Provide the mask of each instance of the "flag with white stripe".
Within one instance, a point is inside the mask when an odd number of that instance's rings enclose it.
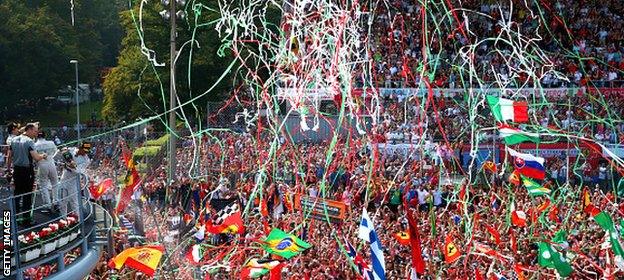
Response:
[[[385,280],[385,262],[382,247],[377,235],[374,229],[374,225],[367,212],[366,209],[363,209],[362,220],[360,224],[358,237],[370,243],[371,251],[371,260],[374,280]]]

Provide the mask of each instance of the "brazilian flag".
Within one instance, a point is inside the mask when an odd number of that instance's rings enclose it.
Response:
[[[265,240],[262,246],[267,252],[289,259],[306,250],[312,247],[312,245],[302,240],[291,234],[286,233],[280,229],[274,228],[272,230]]]

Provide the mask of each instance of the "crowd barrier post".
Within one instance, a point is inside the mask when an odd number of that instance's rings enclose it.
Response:
[[[78,200],[78,212],[81,230],[81,234],[82,240],[81,249],[83,253],[87,251],[88,247],[87,240],[85,233],[84,215],[83,206],[82,202],[79,196],[81,194],[81,190],[80,181],[81,175],[77,175],[79,176],[76,176],[76,191],[75,195],[77,196],[74,198]]]

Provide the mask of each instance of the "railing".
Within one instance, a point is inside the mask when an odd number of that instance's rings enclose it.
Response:
[[[58,265],[55,275],[66,270],[64,257],[68,252],[80,247],[80,257],[84,257],[88,252],[90,245],[95,239],[95,214],[94,209],[88,199],[89,195],[87,187],[88,181],[85,175],[81,174],[70,179],[62,181],[51,188],[57,190],[60,194],[58,202],[71,204],[71,199],[78,206],[65,216],[51,216],[37,215],[44,218],[35,219],[35,224],[19,229],[16,218],[25,215],[30,215],[44,208],[52,208],[54,202],[37,205],[36,195],[42,195],[42,191],[48,191],[48,189],[38,189],[34,191],[18,195],[13,195],[0,199],[0,207],[4,208],[4,224],[10,224],[10,234],[11,244],[3,249],[6,257],[6,251],[10,250],[10,271],[4,270],[2,278],[7,277],[19,280],[23,279],[25,271],[30,268],[35,268],[47,263],[54,262]],[[30,233],[43,233],[42,229],[61,222],[66,225],[63,230],[59,229],[55,236],[37,240],[31,240],[22,244],[20,240],[29,235],[34,236]],[[16,212],[16,198],[29,196],[33,196],[31,210]],[[4,259],[3,268],[8,260]],[[75,223],[71,223],[72,218],[75,219]],[[5,234],[7,229],[3,228]]]
[[[409,81],[407,82],[403,79],[390,79],[388,80],[384,80],[380,82],[376,82],[377,87],[384,88],[396,88],[413,87],[415,82]],[[619,88],[624,87],[624,80],[597,80],[589,82],[589,86],[599,88]],[[572,82],[566,82],[560,81],[550,86],[547,84],[542,83],[543,88],[554,88],[558,87],[562,85],[568,87],[579,87],[580,85],[576,83]],[[453,88],[453,84],[456,89],[462,88],[461,81],[457,81],[453,82],[445,82],[445,87]],[[362,83],[358,82],[355,86],[360,87]],[[476,84],[472,86],[477,86]]]

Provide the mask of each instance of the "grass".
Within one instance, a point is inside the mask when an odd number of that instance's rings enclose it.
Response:
[[[57,127],[64,123],[69,126],[73,126],[76,122],[76,106],[71,106],[68,114],[65,107],[60,107],[59,110],[49,110],[39,113],[37,117],[43,126],[53,127]],[[91,113],[95,110],[98,120],[101,120],[102,101],[88,101],[79,105],[81,124],[91,120]]]

